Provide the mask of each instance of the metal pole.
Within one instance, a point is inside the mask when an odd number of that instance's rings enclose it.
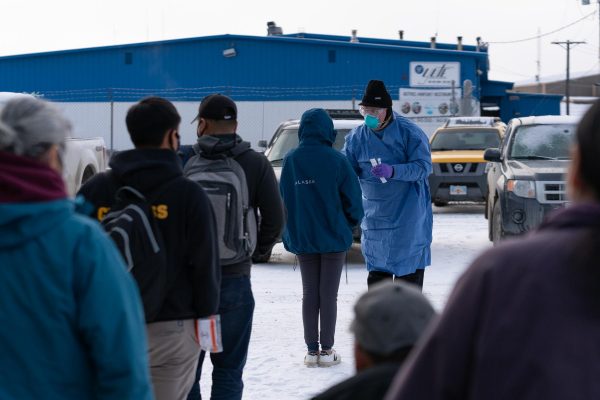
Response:
[[[566,42],[566,53],[567,57],[566,74],[565,90],[566,96],[566,114],[570,116],[570,91],[569,93],[570,86],[570,82],[569,84],[570,78],[570,45],[571,43],[568,39]]]
[[[567,53],[566,77],[565,87],[566,105],[566,115],[570,115],[570,74],[570,49],[572,45],[583,44],[587,42],[581,41],[576,42],[568,40],[564,42],[552,42],[552,44],[556,44],[561,46],[564,45]]]
[[[112,89],[109,89],[110,109],[110,143],[111,155],[113,154],[114,148],[114,105],[113,94]]]

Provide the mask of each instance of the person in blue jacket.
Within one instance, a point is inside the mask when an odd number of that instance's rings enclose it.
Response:
[[[380,280],[397,278],[413,283],[422,288],[425,267],[431,264],[432,214],[428,177],[432,170],[431,154],[427,136],[416,124],[392,111],[392,100],[383,82],[378,80],[370,80],[359,107],[366,123],[357,127],[346,137],[343,152],[347,157],[360,179],[365,213],[361,226],[362,230],[361,246],[369,273],[367,282],[369,287]]]
[[[70,131],[70,124],[52,105],[29,96],[9,101],[0,112],[0,344],[0,399],[153,399],[148,362],[144,316],[137,286],[128,272],[117,249],[96,222],[75,212],[75,202],[68,200],[61,174],[64,142]]]
[[[303,286],[303,297],[302,310],[305,342],[308,350],[304,360],[306,366],[331,366],[339,363],[341,359],[333,348],[337,311],[337,294],[346,253],[353,241],[352,228],[358,225],[363,216],[360,188],[357,177],[345,156],[332,147],[337,133],[333,127],[333,122],[324,109],[310,109],[302,115],[298,132],[299,147],[289,152],[284,159],[280,182],[280,190],[287,213],[286,227],[283,234],[283,242],[286,249],[298,256]],[[320,337],[319,332],[319,314],[320,318]]]

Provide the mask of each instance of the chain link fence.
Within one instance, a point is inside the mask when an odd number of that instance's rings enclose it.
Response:
[[[110,150],[125,150],[133,147],[128,135],[125,124],[125,117],[129,107],[146,96],[158,96],[166,98],[173,102],[182,117],[180,132],[183,144],[193,144],[196,139],[196,125],[190,122],[195,118],[201,98],[213,93],[221,93],[231,96],[236,102],[238,109],[238,133],[255,147],[259,140],[269,140],[279,124],[284,121],[299,118],[307,109],[316,107],[334,109],[357,109],[364,88],[355,86],[339,86],[304,88],[293,88],[225,87],[215,86],[200,88],[155,89],[115,88],[45,92],[39,96],[56,102],[73,124],[75,137],[102,137]],[[429,135],[439,126],[445,122],[445,118],[433,118],[422,117],[413,119]],[[471,115],[479,115],[479,103],[475,100],[470,100],[473,104],[469,107]],[[389,93],[398,93],[399,87],[388,86]],[[400,103],[394,100],[393,110],[400,112]],[[347,100],[327,100],[346,96]],[[310,100],[294,100],[298,98],[310,98]]]

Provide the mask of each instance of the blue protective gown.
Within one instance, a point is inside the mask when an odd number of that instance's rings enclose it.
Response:
[[[347,157],[359,177],[363,195],[363,206],[365,214],[361,225],[362,231],[362,251],[369,271],[381,271],[403,276],[424,268],[431,264],[432,214],[428,177],[432,171],[430,147],[427,136],[418,126],[409,120],[394,113],[392,121],[381,131],[374,131],[363,124],[352,131],[347,137],[342,151]],[[380,158],[382,162],[393,166],[394,172],[392,178],[385,183],[371,173],[372,166],[370,160]]]

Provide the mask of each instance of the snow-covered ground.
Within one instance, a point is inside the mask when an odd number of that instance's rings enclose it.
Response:
[[[252,280],[256,306],[248,359],[244,373],[244,399],[270,400],[307,399],[354,373],[353,338],[348,328],[353,317],[353,306],[358,296],[366,290],[366,272],[359,246],[355,245],[349,253],[347,271],[343,272],[338,298],[338,313],[335,348],[342,357],[342,364],[328,368],[307,368],[302,364],[305,351],[301,313],[302,289],[299,268],[294,269],[294,255],[285,251],[282,245],[277,245],[274,250],[274,263],[253,266]],[[477,254],[491,246],[487,238],[487,222],[483,215],[483,207],[475,204],[434,208],[434,220],[432,254],[432,265],[426,269],[423,291],[438,310],[442,309],[455,281]],[[207,358],[204,365],[201,387],[203,398],[210,399],[211,365]]]

